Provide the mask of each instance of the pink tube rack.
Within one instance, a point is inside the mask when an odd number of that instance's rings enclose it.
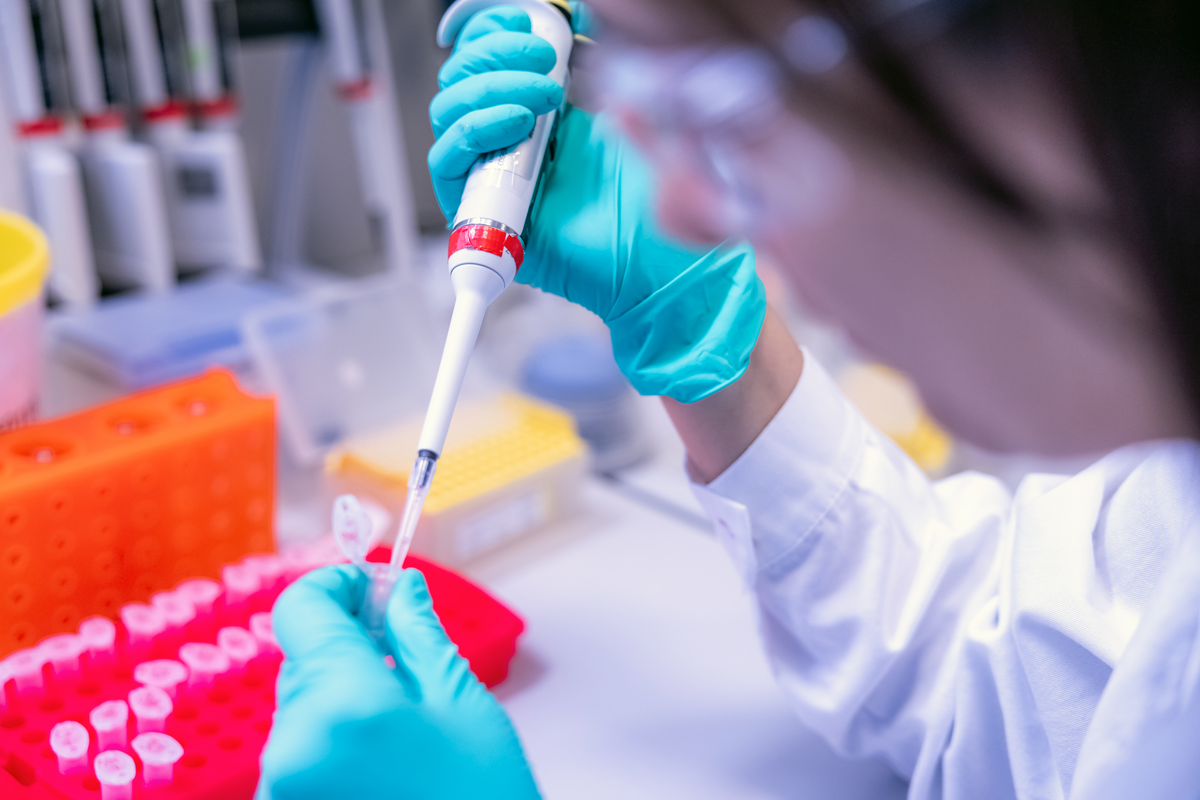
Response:
[[[159,612],[164,622],[163,630],[130,649],[130,630],[101,616],[85,619],[80,626],[79,672],[54,667],[54,659],[77,646],[67,639],[15,653],[0,662],[0,798],[7,800],[99,800],[121,796],[133,800],[251,800],[257,783],[259,758],[269,732],[274,708],[274,684],[281,657],[267,610],[286,583],[308,570],[337,559],[336,549],[315,549],[283,558],[245,559],[262,589],[226,604],[221,583],[202,579],[186,581],[170,593],[188,600],[198,612],[190,622],[168,612],[162,599],[129,615],[135,626]],[[455,573],[411,556],[405,565],[420,568],[427,577],[436,612],[480,679],[491,686],[503,679],[521,627],[519,618],[484,592]],[[124,729],[128,743],[124,749],[99,751],[98,732],[89,723],[89,712],[107,701],[127,701],[132,711]],[[86,769],[60,771],[60,752],[70,754],[59,724],[87,734]],[[163,695],[155,696],[141,687],[162,689],[170,706],[160,731],[148,731],[141,723],[162,713]],[[255,652],[240,670],[231,669],[251,652]],[[191,677],[185,664],[190,659],[198,669]],[[158,734],[164,734],[180,746],[178,751]]]

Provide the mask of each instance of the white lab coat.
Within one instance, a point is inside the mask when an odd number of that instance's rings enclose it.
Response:
[[[782,410],[741,458],[710,485],[693,487],[744,579],[756,596],[765,646],[778,680],[801,718],[845,754],[880,755],[910,782],[910,798],[925,800],[1180,798],[1200,797],[1200,445],[1182,440],[1123,447],[1076,476],[1030,475],[1013,495],[993,477],[968,472],[932,484],[902,452],[861,418],[810,355],[801,380]]]

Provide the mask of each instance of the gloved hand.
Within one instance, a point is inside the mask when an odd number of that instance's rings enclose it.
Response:
[[[263,755],[258,800],[285,800],[289,798],[422,798],[515,800],[540,796],[517,736],[505,711],[472,673],[434,614],[423,574],[411,569],[402,571],[387,610],[386,641],[397,667],[390,669],[356,617],[368,581],[356,567],[345,565],[322,568],[306,575],[283,593],[273,611],[274,631],[286,656],[278,676],[276,717]]]
[[[525,259],[516,280],[574,301],[600,316],[610,329],[616,362],[640,394],[669,396],[682,402],[697,402],[735,381],[744,373],[766,314],[765,292],[754,268],[753,252],[747,244],[723,245],[704,253],[664,234],[654,222],[652,176],[648,165],[606,119],[568,106],[559,120],[556,141],[544,164],[540,197],[524,229]],[[546,76],[556,61],[553,47],[532,33],[528,15],[514,7],[496,7],[476,14],[463,28],[452,55],[439,74],[441,90],[429,107],[437,140],[428,157],[435,189],[446,218],[453,220],[469,170],[479,155],[513,145],[531,133],[535,117],[560,106],[562,89]]]

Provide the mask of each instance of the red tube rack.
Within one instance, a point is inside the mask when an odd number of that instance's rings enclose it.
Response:
[[[132,678],[135,664],[155,658],[176,658],[181,641],[216,642],[219,627],[234,625],[255,631],[249,615],[269,608],[285,584],[320,561],[288,561],[288,573],[279,573],[280,560],[269,563],[261,558],[246,560],[267,577],[267,584],[244,601],[227,604],[224,595],[217,599],[210,614],[201,613],[181,631],[168,629],[138,651],[131,650],[123,623],[117,622],[115,658],[83,656],[78,675],[58,677],[48,662],[42,669],[43,690],[21,694],[12,679],[0,687],[5,707],[0,710],[0,797],[27,800],[97,800],[100,788],[93,772],[61,776],[48,740],[49,730],[61,720],[76,720],[88,728],[91,738],[89,765],[96,754],[96,733],[89,724],[89,711],[104,700],[123,699],[138,685]],[[132,789],[135,800],[235,800],[252,798],[258,778],[259,757],[270,729],[274,707],[274,687],[281,656],[277,651],[259,653],[240,675],[225,674],[208,690],[179,685],[174,710],[167,718],[166,732],[184,745],[184,755],[175,768],[171,784],[147,789],[142,783],[142,766],[129,746],[125,748],[139,765]],[[410,556],[405,566],[420,568],[426,575],[436,612],[476,674],[489,687],[504,679],[523,624],[519,617],[465,578],[434,563]],[[128,725],[128,741],[136,735],[136,720],[131,713]],[[373,560],[386,558],[387,551],[376,551]]]

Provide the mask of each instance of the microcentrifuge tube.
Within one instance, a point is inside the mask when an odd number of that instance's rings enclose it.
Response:
[[[136,719],[136,728],[139,733],[165,731],[166,720],[173,710],[173,704],[171,699],[163,689],[157,687],[143,685],[131,690],[128,694],[128,704]]]
[[[75,720],[65,720],[54,725],[49,734],[49,746],[56,756],[60,774],[67,775],[79,774],[87,771],[90,736],[85,726]]]
[[[249,629],[256,641],[260,652],[279,652],[280,648],[273,632],[273,625],[270,612],[256,612],[249,617]]]
[[[175,591],[181,594],[193,603],[198,617],[206,617],[211,615],[214,609],[214,603],[221,594],[223,590],[220,584],[208,579],[198,578],[185,581],[177,586]]]
[[[143,763],[143,781],[148,788],[168,785],[173,781],[173,766],[182,756],[184,751],[182,746],[176,739],[162,732],[149,732],[140,734],[133,739],[131,746]]]
[[[217,676],[228,672],[231,667],[230,659],[217,645],[191,642],[181,646],[179,652],[180,660],[187,666],[189,673],[187,684],[190,689],[209,689],[213,687]]]
[[[247,556],[243,559],[243,563],[252,569],[259,575],[262,589],[266,591],[271,591],[280,586],[285,576],[285,564],[281,556],[269,554],[256,554]]]
[[[94,772],[101,789],[101,800],[131,800],[133,780],[136,774],[136,766],[131,756],[120,750],[108,750],[97,755],[93,763]]]
[[[251,632],[238,626],[221,627],[217,635],[217,645],[229,658],[234,672],[241,672],[245,670],[247,664],[258,655],[258,647],[255,638]]]
[[[93,708],[89,714],[89,721],[97,734],[97,750],[102,751],[123,748],[127,745],[127,726],[129,714],[129,708],[124,700],[109,700],[101,703]]]
[[[71,678],[79,676],[81,672],[80,656],[87,650],[86,645],[82,636],[68,633],[50,636],[42,641],[39,646],[46,661],[51,664],[56,678],[61,679]]]
[[[133,673],[134,680],[142,685],[155,687],[161,689],[173,700],[177,698],[177,686],[187,680],[188,674],[188,669],[183,663],[170,659],[156,659],[137,664],[134,668]]]
[[[115,659],[115,644],[116,628],[112,620],[105,617],[95,616],[83,620],[79,627],[79,633],[85,644],[91,661],[95,664],[107,663]]]
[[[39,648],[31,648],[11,653],[5,660],[14,681],[18,696],[26,697],[39,696],[44,690],[44,682],[42,668],[45,663],[45,656]]]
[[[222,583],[224,587],[226,608],[233,609],[244,609],[251,597],[260,591],[262,585],[260,575],[252,567],[244,564],[233,564],[224,566],[221,571]]]
[[[196,617],[195,605],[184,594],[172,591],[156,593],[150,597],[151,604],[162,612],[168,630],[182,632],[186,625]]]
[[[130,603],[120,607],[119,616],[126,629],[130,649],[136,652],[144,652],[152,646],[155,638],[165,631],[166,620],[162,611],[153,606],[142,603]]]

